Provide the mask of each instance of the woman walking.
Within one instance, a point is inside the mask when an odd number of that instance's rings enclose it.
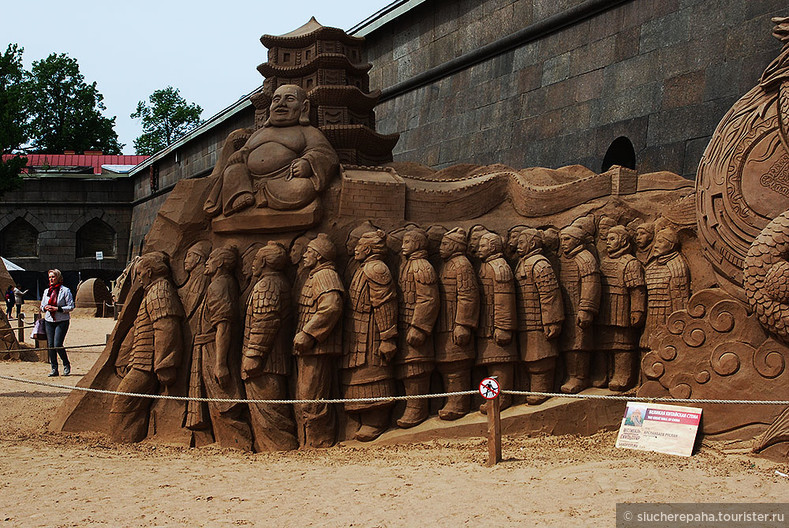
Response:
[[[44,292],[41,303],[41,309],[45,314],[45,323],[51,368],[50,377],[59,376],[57,359],[58,354],[63,364],[63,371],[65,376],[70,375],[70,363],[66,351],[63,345],[70,321],[69,312],[74,309],[74,302],[72,294],[68,288],[62,284],[63,280],[61,270],[53,269],[48,272],[49,287]]]
[[[28,293],[29,290],[22,291],[18,287],[14,287],[13,293],[14,291],[16,310],[16,316],[18,320],[21,316],[22,305],[24,304],[24,295]]]

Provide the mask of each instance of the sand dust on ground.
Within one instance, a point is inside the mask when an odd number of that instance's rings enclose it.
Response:
[[[0,527],[171,527],[278,526],[299,527],[614,526],[617,502],[786,502],[789,479],[775,472],[789,473],[789,465],[741,455],[726,455],[714,446],[705,446],[691,458],[615,449],[616,433],[607,432],[588,437],[505,437],[503,444],[504,461],[494,468],[485,468],[486,444],[481,438],[370,448],[340,445],[330,449],[268,454],[249,454],[212,448],[193,449],[147,444],[117,445],[101,434],[59,434],[48,432],[48,423],[68,391],[0,380]],[[113,320],[75,317],[68,334],[66,345],[102,343],[112,328]],[[74,386],[98,358],[100,347],[70,352],[74,376],[54,378],[57,382]],[[46,363],[0,362],[0,374],[48,382]]]

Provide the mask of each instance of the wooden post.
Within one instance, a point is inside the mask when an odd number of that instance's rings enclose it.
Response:
[[[24,342],[24,314],[20,312],[19,317],[17,317],[17,322],[18,332],[17,336],[19,344]]]
[[[490,467],[495,465],[502,460],[501,436],[500,403],[500,393],[496,397],[487,401],[487,407],[488,459],[487,466]]]

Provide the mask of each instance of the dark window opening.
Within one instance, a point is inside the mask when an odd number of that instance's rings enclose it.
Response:
[[[604,157],[601,168],[601,172],[605,172],[615,165],[617,165],[635,170],[636,168],[636,155],[631,141],[627,137],[621,136],[613,141],[609,147]]]
[[[116,234],[113,228],[98,218],[94,218],[79,229],[76,236],[76,254],[77,258],[95,258],[97,252],[101,251],[105,257],[114,257],[116,252]]]

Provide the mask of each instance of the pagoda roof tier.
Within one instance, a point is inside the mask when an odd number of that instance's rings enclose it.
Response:
[[[286,78],[301,77],[312,73],[320,69],[339,69],[359,75],[365,75],[371,69],[372,65],[368,63],[360,64],[352,64],[346,55],[338,53],[327,53],[318,55],[307,63],[295,66],[278,66],[268,62],[258,65],[257,70],[265,77],[282,77]]]
[[[339,41],[351,45],[360,46],[364,43],[364,38],[349,36],[342,29],[322,26],[313,16],[311,19],[304,25],[288,33],[278,36],[266,34],[260,37],[261,43],[268,48],[279,47],[294,48],[308,45],[318,40],[328,40]]]
[[[381,91],[376,90],[367,94],[355,86],[347,85],[320,85],[310,90],[306,95],[314,108],[321,106],[343,106],[355,112],[371,112],[377,104]],[[271,95],[265,92],[259,92],[250,97],[255,107],[259,109],[264,109],[269,107],[271,103]]]
[[[308,97],[313,106],[342,106],[356,112],[369,112],[375,108],[381,93],[379,89],[366,94],[356,86],[346,85],[319,85],[308,92]]]
[[[390,156],[399,138],[399,134],[379,134],[366,125],[328,125],[320,127],[321,130],[335,149],[353,148],[369,156],[383,157]]]

